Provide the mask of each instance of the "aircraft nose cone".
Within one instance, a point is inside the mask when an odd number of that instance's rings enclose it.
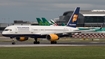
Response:
[[[1,34],[5,33],[3,32],[3,30]]]
[[[1,34],[3,35],[4,34],[3,30]]]
[[[3,30],[1,34],[4,35],[7,33],[4,31]]]
[[[8,37],[8,33],[4,31],[2,32],[2,36]]]

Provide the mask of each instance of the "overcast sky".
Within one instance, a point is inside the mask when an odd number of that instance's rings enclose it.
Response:
[[[9,23],[13,23],[13,20],[21,20],[28,21],[32,22],[37,20],[34,18],[39,17],[44,17],[48,19],[52,19],[57,18],[62,15],[65,11],[74,10],[76,6],[81,7],[81,10],[88,10],[99,9],[103,9],[101,10],[105,9],[105,0],[0,0],[0,23],[3,22]]]

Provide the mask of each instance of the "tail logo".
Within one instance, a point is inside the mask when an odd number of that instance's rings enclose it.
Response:
[[[72,21],[73,22],[77,21],[78,15],[76,14],[74,14]]]

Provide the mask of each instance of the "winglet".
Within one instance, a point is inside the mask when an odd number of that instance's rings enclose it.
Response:
[[[80,7],[77,7],[72,14],[67,24],[67,26],[72,27],[76,27],[77,23],[78,15],[79,15]]]

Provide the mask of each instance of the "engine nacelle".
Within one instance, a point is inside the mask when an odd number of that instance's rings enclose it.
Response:
[[[47,35],[46,38],[51,41],[55,41],[59,39],[58,35],[54,34],[49,34],[51,35]]]
[[[17,37],[15,38],[19,41],[24,41],[28,40],[28,37]]]

